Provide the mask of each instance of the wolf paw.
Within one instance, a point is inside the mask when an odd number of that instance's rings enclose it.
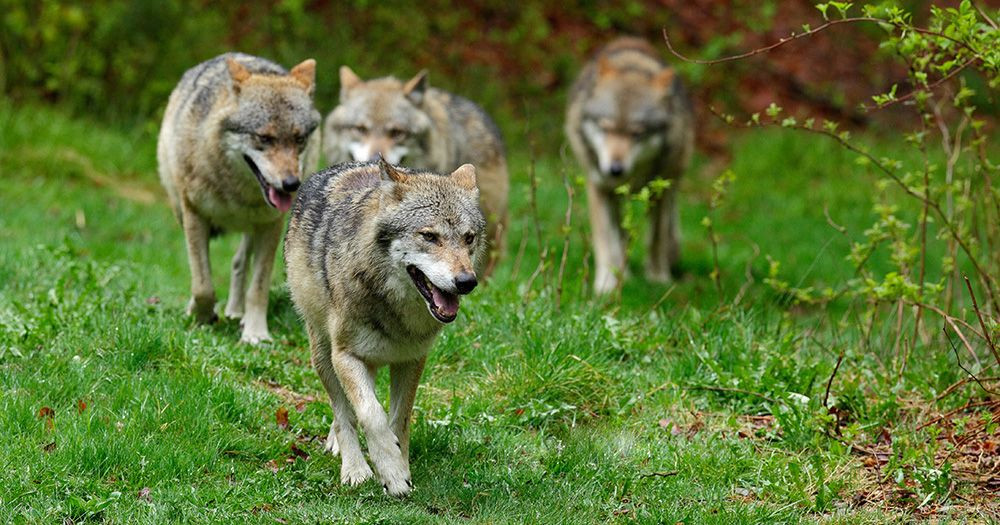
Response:
[[[214,301],[210,302],[204,301],[200,302],[192,298],[187,305],[186,311],[187,315],[194,317],[199,324],[211,324],[217,321],[218,317],[214,310]]]
[[[244,309],[240,306],[236,306],[228,303],[224,311],[224,316],[228,319],[235,320],[242,319],[244,313]]]
[[[260,331],[244,329],[240,341],[248,344],[255,345],[272,341],[272,338],[267,330]]]
[[[372,477],[373,473],[372,469],[363,460],[359,463],[354,465],[350,465],[346,463],[343,464],[341,470],[341,483],[345,485],[354,486],[359,485]]]
[[[385,454],[380,461],[374,457],[372,458],[384,489],[387,494],[397,497],[405,496],[412,490],[412,483],[408,463],[401,456],[398,450],[394,445],[392,449],[393,454]]]

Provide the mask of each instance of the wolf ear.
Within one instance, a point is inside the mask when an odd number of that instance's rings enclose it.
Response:
[[[672,89],[675,77],[675,71],[671,68],[666,68],[655,76],[653,80],[655,86],[658,88],[663,90],[669,94]]]
[[[405,96],[415,105],[420,106],[422,103],[427,86],[427,70],[422,70],[404,85],[403,91]]]
[[[242,83],[246,81],[251,75],[251,74],[244,65],[240,63],[231,57],[227,57],[226,60],[229,73],[233,83],[234,89],[238,92]]]
[[[408,176],[389,163],[380,155],[378,160],[381,174],[381,179],[384,181],[398,183],[403,183],[407,182]]]
[[[305,60],[291,69],[289,75],[303,86],[310,95],[313,93],[315,85],[315,79],[316,61],[310,58]]]
[[[476,172],[475,167],[471,164],[464,164],[450,174],[450,178],[461,187],[467,189],[472,190],[477,188],[476,183]]]
[[[339,70],[340,85],[342,94],[347,90],[352,88],[362,83],[362,79],[350,68],[346,65],[342,65]]]
[[[605,78],[615,73],[615,68],[607,58],[600,58],[597,65],[598,67],[598,78]]]

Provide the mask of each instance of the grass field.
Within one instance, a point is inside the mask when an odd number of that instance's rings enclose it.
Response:
[[[582,191],[575,198],[564,279],[558,279],[567,196],[560,174],[577,172],[555,152],[538,155],[538,216],[531,214],[528,153],[512,146],[513,189],[509,254],[494,280],[464,301],[462,313],[434,345],[418,394],[411,452],[414,493],[404,501],[387,498],[375,481],[353,489],[339,485],[339,460],[321,452],[332,415],[318,378],[310,368],[304,331],[291,305],[280,265],[271,291],[270,324],[276,343],[258,347],[240,346],[235,322],[198,327],[183,315],[189,282],[182,233],[169,211],[155,175],[155,140],[149,131],[122,132],[43,109],[0,105],[0,466],[0,517],[16,523],[94,522],[357,523],[676,523],[880,523],[951,517],[957,521],[995,519],[998,506],[935,464],[933,428],[916,429],[927,414],[960,406],[977,394],[970,386],[934,405],[930,400],[964,376],[946,350],[926,350],[899,374],[881,364],[891,351],[890,329],[877,328],[867,348],[850,324],[834,340],[817,331],[819,312],[789,312],[785,300],[762,284],[770,257],[781,261],[783,279],[824,286],[853,276],[845,255],[871,221],[872,177],[851,155],[821,138],[785,132],[762,132],[734,137],[732,170],[738,175],[722,206],[711,212],[718,233],[722,297],[712,284],[713,250],[703,225],[712,179],[696,168],[682,186],[684,276],[673,288],[630,279],[619,300],[593,301],[586,292],[586,224]],[[216,288],[224,301],[235,235],[212,243]],[[838,436],[827,431],[826,384],[841,351],[845,357],[828,399],[852,420]],[[851,443],[873,443],[891,431],[893,457],[872,462]],[[641,277],[641,254],[635,253],[631,273]],[[288,425],[277,423],[281,408],[288,413]],[[544,251],[546,264],[533,279]]]

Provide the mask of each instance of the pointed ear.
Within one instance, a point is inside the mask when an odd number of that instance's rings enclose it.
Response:
[[[605,78],[615,73],[615,68],[608,59],[604,58],[600,58],[598,61],[598,78]]]
[[[427,86],[427,70],[422,70],[404,85],[403,91],[405,96],[415,105],[420,106],[422,103]]]
[[[403,183],[407,182],[408,176],[389,163],[379,154],[379,164],[382,180],[397,183]]]
[[[461,187],[467,189],[472,190],[477,188],[476,181],[476,172],[475,167],[471,164],[464,164],[450,174],[450,178]]]
[[[310,58],[305,60],[291,69],[289,73],[290,76],[303,86],[310,95],[313,93],[315,85],[315,79],[316,61]]]
[[[675,71],[671,68],[666,68],[655,76],[653,80],[655,86],[669,93],[672,89],[675,77]]]
[[[350,68],[346,65],[342,65],[339,70],[341,92],[352,88],[362,83],[362,79]]]
[[[228,70],[232,80],[234,89],[238,92],[243,82],[244,82],[252,75],[246,67],[231,57],[227,57],[226,59]]]

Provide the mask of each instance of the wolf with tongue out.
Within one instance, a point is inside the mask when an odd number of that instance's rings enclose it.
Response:
[[[478,285],[475,270],[486,254],[486,221],[480,209],[475,167],[466,163],[447,176],[396,167],[381,160],[362,163],[341,164],[312,175],[297,196],[286,235],[284,255],[291,298],[306,323],[313,363],[331,399],[334,417],[326,444],[327,450],[342,457],[341,483],[358,485],[376,474],[387,493],[401,497],[412,490],[408,457],[410,418],[418,384],[430,346],[444,324],[454,322],[459,312],[460,298]],[[384,365],[390,368],[390,409],[388,418],[375,394],[375,371]],[[365,460],[358,440],[357,422],[365,433],[374,473]]]
[[[216,320],[214,291],[209,264],[209,238],[218,232],[243,232],[242,241],[232,261],[232,276],[225,316],[242,319],[241,341],[255,343],[270,340],[266,316],[272,267],[286,212],[291,208],[295,192],[318,161],[320,113],[314,108],[315,62],[311,58],[288,70],[262,58],[230,52],[200,64],[186,72],[170,97],[159,136],[157,156],[161,181],[185,233],[191,276],[191,297],[187,312],[205,324]],[[246,272],[252,260],[252,278],[247,290]]]

